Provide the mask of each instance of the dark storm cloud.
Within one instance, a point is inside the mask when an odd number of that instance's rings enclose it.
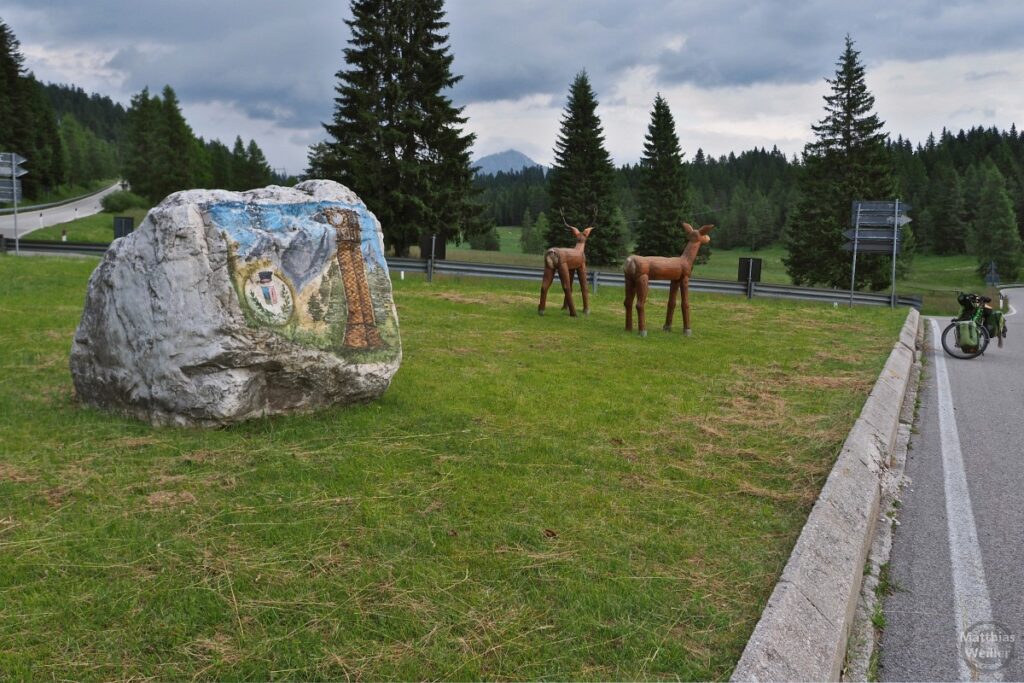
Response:
[[[586,68],[599,95],[639,64],[657,68],[656,81],[665,86],[688,83],[703,87],[814,81],[831,74],[847,33],[853,36],[867,66],[891,59],[919,60],[933,57],[1020,48],[1024,14],[1016,0],[965,3],[877,0],[855,3],[814,1],[580,0],[449,0],[447,5],[455,73],[463,76],[453,95],[459,105],[539,94],[564,96],[574,75]],[[3,14],[23,43],[37,40],[49,47],[84,45],[115,52],[108,65],[124,75],[124,88],[131,94],[148,85],[154,92],[171,83],[183,102],[223,102],[288,129],[308,129],[331,116],[335,78],[349,34],[342,18],[349,16],[348,1],[296,0],[177,0],[173,2],[128,2],[124,0],[7,0]]]
[[[331,115],[334,74],[340,67],[348,30],[342,20],[348,15],[347,3],[327,3],[305,0],[286,3],[264,0],[225,2],[221,0],[130,3],[120,0],[93,0],[87,3],[58,0],[13,0],[13,15],[25,25],[11,25],[24,44],[34,40],[52,48],[89,45],[98,50],[114,52],[106,66],[124,75],[124,88],[130,95],[148,86],[155,93],[169,83],[183,102],[220,102],[234,105],[252,117],[268,119],[286,128],[309,128]]]
[[[599,91],[638,64],[656,65],[658,82],[668,85],[688,83],[701,87],[806,82],[832,74],[846,34],[850,34],[868,65],[891,59],[916,60],[1020,48],[1024,27],[1024,10],[1016,0],[966,3],[876,0],[857,3],[783,0],[766,2],[728,0],[716,2],[581,0],[505,2],[501,4],[463,1],[449,2],[456,62],[467,76],[456,91],[467,102],[499,96],[510,99],[537,92],[563,92],[575,73],[585,67]]]

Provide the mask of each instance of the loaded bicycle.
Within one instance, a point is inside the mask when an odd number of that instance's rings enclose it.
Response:
[[[1007,333],[1005,318],[1002,311],[991,307],[991,298],[975,294],[957,291],[957,300],[961,307],[960,314],[942,331],[941,344],[946,353],[958,359],[970,359],[983,355],[993,337],[997,340],[997,345],[1001,348]]]

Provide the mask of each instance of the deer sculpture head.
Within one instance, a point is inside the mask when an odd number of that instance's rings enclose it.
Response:
[[[585,244],[586,240],[594,229],[593,223],[596,221],[597,213],[595,208],[590,222],[590,226],[581,231],[576,227],[569,224],[568,223],[564,215],[564,211],[559,208],[559,212],[566,228],[572,233],[576,240],[576,244],[577,248],[581,248],[581,246]]]
[[[709,234],[714,227],[713,225],[705,225],[698,229],[694,229],[690,224],[684,222],[683,227],[689,242],[697,242],[701,245],[710,243],[710,239]]]

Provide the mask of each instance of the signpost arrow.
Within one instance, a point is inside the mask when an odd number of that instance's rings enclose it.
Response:
[[[0,177],[8,178],[12,176],[16,178],[28,174],[27,170],[17,165],[11,166],[9,163],[5,165],[0,165]]]
[[[0,153],[0,164],[10,166],[13,158],[13,164],[17,165],[28,162],[27,159],[15,153]]]

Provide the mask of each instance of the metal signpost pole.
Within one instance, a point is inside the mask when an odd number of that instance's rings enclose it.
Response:
[[[854,237],[851,276],[850,301],[849,307],[853,308],[853,301],[855,286],[856,263],[859,235],[860,218],[862,205],[858,201],[854,230]]]
[[[11,152],[10,159],[10,190],[14,200],[14,253],[19,254],[23,252],[18,243],[17,234],[17,177],[14,170],[14,160],[16,155]]]
[[[18,197],[17,186],[16,163],[16,154],[12,153],[10,158],[11,174],[11,183],[13,199],[13,220],[15,236],[15,253],[20,255],[20,250],[18,224]]]
[[[896,293],[896,263],[900,232],[900,201],[898,197],[895,201],[893,220],[894,239],[893,243],[891,281],[892,283],[891,302],[891,308],[895,308],[897,300]]]
[[[430,258],[428,264],[428,274],[427,281],[432,283],[432,278],[434,267],[435,255],[436,237],[436,233],[431,235],[431,245]]]

